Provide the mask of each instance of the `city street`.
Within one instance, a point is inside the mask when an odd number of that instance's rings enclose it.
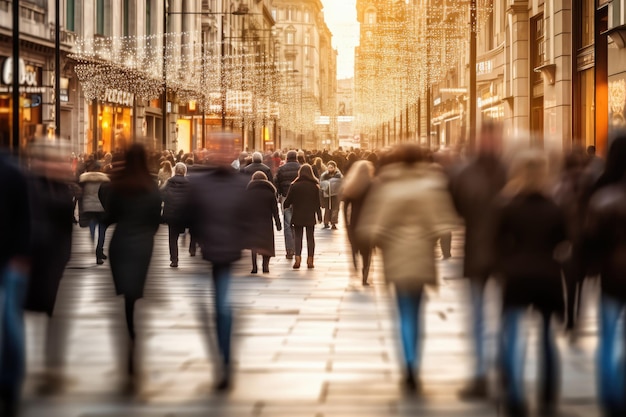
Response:
[[[28,369],[22,413],[23,417],[204,416],[305,416],[316,417],[423,416],[499,416],[496,398],[489,402],[461,402],[456,393],[471,376],[472,360],[469,326],[470,314],[466,291],[467,281],[461,278],[462,252],[462,232],[454,233],[452,259],[440,262],[440,290],[428,292],[425,315],[426,331],[421,373],[425,395],[415,398],[403,392],[393,294],[383,282],[380,254],[374,257],[371,287],[363,287],[351,263],[342,224],[337,230],[317,228],[315,270],[292,270],[292,261],[285,259],[282,232],[276,232],[277,257],[272,259],[269,274],[250,275],[249,251],[237,265],[231,289],[235,315],[234,344],[234,385],[229,393],[214,393],[214,339],[205,345],[206,317],[212,331],[213,310],[209,263],[188,254],[189,237],[181,238],[179,269],[170,268],[166,226],[161,226],[155,240],[154,252],[144,299],[138,305],[137,320],[138,336],[143,354],[139,360],[140,383],[135,396],[120,394],[125,366],[116,348],[116,336],[125,337],[123,300],[115,295],[108,263],[97,267],[88,229],[75,226],[73,254],[63,279],[54,316],[67,324],[64,383],[55,394],[40,390],[44,367],[45,316],[26,314]],[[600,416],[596,403],[594,358],[596,341],[595,303],[598,285],[593,282],[586,284],[582,333],[574,345],[559,331],[558,341],[562,362],[561,416]],[[494,356],[499,303],[496,284],[488,286],[488,338],[492,361]],[[527,353],[527,395],[534,400],[537,370],[535,334],[531,325]],[[498,391],[495,372],[491,372],[492,391]],[[108,230],[105,251],[113,230]]]

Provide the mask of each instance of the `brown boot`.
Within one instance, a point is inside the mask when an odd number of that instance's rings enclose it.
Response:
[[[299,269],[301,264],[301,256],[297,256],[296,254],[295,259],[295,261],[293,265],[293,269]]]
[[[311,269],[314,268],[314,257],[312,256],[308,256],[307,259],[307,268]]]

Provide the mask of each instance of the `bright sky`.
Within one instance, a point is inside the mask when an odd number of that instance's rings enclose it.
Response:
[[[323,11],[326,23],[333,35],[332,41],[334,46],[338,50],[337,63],[337,75],[338,79],[352,78],[354,75],[354,47],[359,45],[359,25],[356,15],[356,0],[322,0],[324,7]]]

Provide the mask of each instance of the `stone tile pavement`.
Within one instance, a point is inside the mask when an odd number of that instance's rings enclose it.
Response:
[[[187,253],[188,238],[180,240],[179,269],[170,268],[166,227],[162,226],[157,235],[145,297],[138,305],[137,326],[142,352],[140,363],[140,383],[134,396],[119,393],[125,377],[119,338],[126,335],[122,300],[115,296],[108,263],[97,267],[88,230],[76,227],[73,254],[61,286],[54,319],[65,325],[64,373],[65,385],[54,396],[38,390],[44,371],[46,318],[27,314],[28,372],[22,416],[96,417],[129,416],[145,417],[254,416],[368,417],[373,416],[500,416],[496,402],[461,402],[455,394],[471,375],[472,353],[468,330],[470,314],[467,298],[467,282],[461,278],[462,232],[454,233],[452,259],[439,262],[441,286],[428,292],[425,314],[425,340],[421,373],[425,395],[417,399],[403,392],[393,293],[383,282],[380,256],[374,258],[372,274],[374,285],[364,288],[352,267],[344,231],[316,229],[316,269],[293,270],[284,256],[282,233],[276,233],[277,258],[272,258],[269,274],[251,275],[248,251],[236,266],[231,295],[235,311],[234,347],[235,381],[232,391],[218,395],[212,390],[215,383],[212,290],[208,275],[211,265]],[[574,346],[560,334],[558,342],[562,358],[562,389],[561,412],[563,416],[599,416],[596,403],[594,356],[596,339],[595,304],[597,289],[592,282],[586,289],[583,334]],[[537,369],[535,327],[531,318],[528,329],[527,376],[529,394],[534,394]],[[494,357],[499,303],[497,285],[490,285],[488,301],[489,321],[488,344]],[[109,229],[106,247],[113,232]]]

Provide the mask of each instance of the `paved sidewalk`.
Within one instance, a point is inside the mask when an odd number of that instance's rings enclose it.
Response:
[[[284,255],[282,232],[276,233],[277,257],[271,259],[270,274],[252,275],[248,251],[236,267],[231,293],[235,309],[234,354],[235,380],[233,390],[225,394],[214,394],[214,339],[205,335],[212,330],[213,311],[208,263],[187,254],[188,237],[180,241],[179,269],[170,268],[166,227],[162,226],[157,235],[145,298],[138,304],[137,319],[138,336],[144,353],[140,361],[141,382],[136,397],[119,394],[124,374],[116,335],[126,336],[122,299],[115,296],[108,263],[97,267],[88,229],[76,228],[73,255],[62,283],[55,315],[69,326],[65,354],[67,384],[56,395],[44,395],[38,388],[43,375],[45,318],[37,315],[27,315],[28,367],[23,416],[73,417],[156,416],[325,416],[500,416],[495,402],[462,403],[455,394],[471,374],[472,356],[468,331],[469,307],[466,298],[467,280],[460,279],[462,246],[462,233],[454,233],[452,260],[439,261],[441,276],[440,291],[429,291],[426,307],[426,333],[421,374],[426,396],[415,399],[403,393],[393,295],[383,283],[381,257],[375,256],[372,273],[374,285],[365,289],[351,264],[344,231],[316,229],[316,269],[293,270]],[[574,347],[561,335],[558,342],[562,358],[562,392],[561,411],[563,416],[599,416],[596,403],[594,357],[596,334],[594,303],[597,291],[593,284],[588,287],[582,336]],[[499,302],[496,285],[489,286],[489,347],[494,355]],[[527,360],[528,395],[534,394],[537,367],[534,326],[530,326]],[[106,248],[113,232],[108,230]]]

